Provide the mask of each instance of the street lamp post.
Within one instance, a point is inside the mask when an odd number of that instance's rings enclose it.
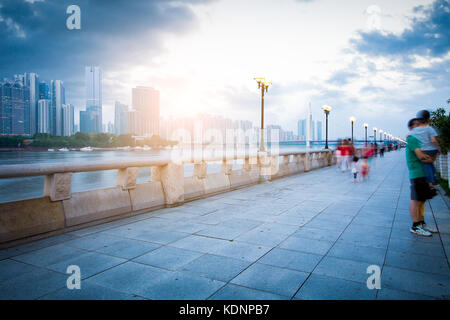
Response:
[[[325,149],[328,149],[328,116],[330,112],[333,109],[329,106],[326,105],[322,106],[322,108],[324,110],[326,117],[326,138]]]
[[[367,134],[368,124],[366,123],[364,123],[365,133],[365,142],[366,146],[368,141],[367,140]]]
[[[264,144],[264,93],[268,91],[268,88],[271,84],[271,82],[265,81],[265,78],[254,78],[254,80],[256,80],[258,84],[258,89],[261,89],[261,123],[260,144],[260,151],[265,151]]]
[[[383,130],[380,129],[379,131],[380,139],[380,145],[383,141],[382,140]]]
[[[376,136],[377,128],[375,127],[373,128],[374,132],[374,143],[376,143]]]
[[[350,116],[351,126],[351,140],[354,145],[354,137],[353,133],[354,123],[356,119],[352,116],[351,118]]]

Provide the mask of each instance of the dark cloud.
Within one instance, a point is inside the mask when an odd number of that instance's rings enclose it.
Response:
[[[437,0],[428,7],[421,6],[414,8],[414,13],[419,13],[424,17],[411,19],[411,27],[405,30],[399,35],[391,33],[381,33],[380,31],[364,32],[359,32],[360,38],[351,40],[354,47],[360,52],[372,55],[406,55],[415,54],[437,56],[442,56],[449,52],[450,46],[450,41],[449,37],[450,31],[450,0]]]
[[[151,61],[151,54],[160,49],[159,35],[163,33],[182,33],[192,30],[196,22],[194,14],[186,4],[194,4],[210,0],[184,0],[175,2],[160,0],[98,0],[94,1],[84,0],[48,0],[31,2],[23,0],[0,0],[0,77],[9,77],[16,73],[37,72],[44,79],[62,79],[69,88],[68,94],[78,91],[82,92],[85,65],[99,65],[105,70],[121,65],[134,64]],[[67,6],[77,4],[81,9],[81,30],[67,30],[66,19],[70,16],[66,12]]]

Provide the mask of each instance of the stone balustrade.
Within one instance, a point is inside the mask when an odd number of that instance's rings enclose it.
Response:
[[[266,181],[331,165],[334,161],[331,151],[323,150],[307,152],[303,151],[275,154],[260,152],[252,156],[234,156],[228,159],[216,158],[183,160],[178,163],[165,159],[158,159],[147,161],[100,162],[94,161],[81,164],[67,164],[5,165],[0,167],[0,178],[39,176],[45,176],[43,197],[0,204],[0,247],[6,247],[28,241],[74,230],[162,208],[180,205],[186,202],[258,183],[262,180]],[[72,173],[107,170],[117,169],[117,182],[115,187],[71,193]],[[141,184],[136,183],[139,167],[151,167],[151,180]],[[222,161],[220,172],[207,174],[208,163]],[[184,164],[193,164],[194,168],[192,177],[184,177]],[[233,171],[233,162],[236,158],[244,162],[241,169]]]

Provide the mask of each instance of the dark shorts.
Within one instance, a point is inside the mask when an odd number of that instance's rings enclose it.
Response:
[[[421,202],[425,202],[428,198],[429,191],[429,187],[425,177],[422,178],[410,179],[411,186],[410,184],[411,190],[411,200],[419,201]]]

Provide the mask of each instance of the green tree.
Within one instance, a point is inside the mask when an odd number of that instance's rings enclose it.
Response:
[[[438,140],[440,144],[443,153],[447,153],[450,149],[450,112],[448,115],[444,108],[439,108],[431,113],[431,125],[437,129],[439,135]]]

